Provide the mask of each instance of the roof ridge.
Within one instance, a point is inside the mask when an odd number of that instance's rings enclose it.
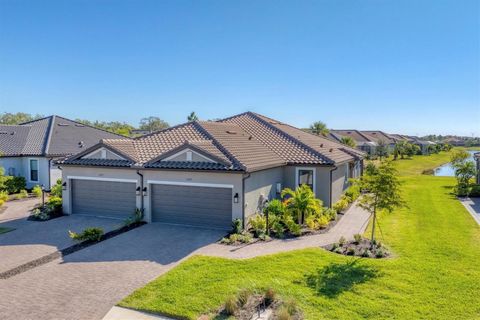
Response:
[[[47,119],[53,117],[53,115],[49,115],[51,116],[47,116],[40,118],[28,121],[17,124],[19,125],[25,125],[31,123],[36,122]]]
[[[229,151],[216,139],[208,132],[208,130],[203,127],[200,122],[196,121],[193,121],[193,123],[197,128],[198,129],[210,139],[211,139],[214,146],[218,148],[232,163],[232,165],[238,165],[241,169],[246,171],[246,166],[242,163]]]
[[[164,129],[158,130],[147,134],[132,138],[129,139],[134,140],[140,140],[144,138],[149,137],[153,135],[158,134],[165,132],[171,131],[171,130],[179,128],[186,125],[193,124],[196,122],[198,122],[196,119],[195,121],[191,121],[178,124],[174,126],[169,127]]]
[[[121,134],[116,133],[100,128],[90,125],[74,120],[66,118],[61,116],[55,115],[52,116],[54,117],[62,119],[73,122],[80,125],[95,129],[102,131],[119,136],[124,138],[131,139],[130,137],[125,136]]]
[[[53,128],[55,120],[55,115],[52,115],[49,120],[49,124],[47,130],[47,134],[46,136],[44,149],[43,153],[44,155],[48,155],[49,154],[48,152],[50,145],[52,135],[53,131]]]
[[[268,122],[261,118],[260,118],[258,114],[251,112],[246,113],[251,116],[251,117],[267,126],[269,128],[281,134],[285,137],[289,139],[293,142],[297,144],[313,154],[316,155],[333,164],[335,163],[335,161],[317,151],[296,138],[292,136],[286,132],[274,126]],[[266,117],[267,118],[275,121],[279,123],[279,124],[283,124],[297,129],[299,129],[294,127],[287,124],[285,124],[277,120]]]

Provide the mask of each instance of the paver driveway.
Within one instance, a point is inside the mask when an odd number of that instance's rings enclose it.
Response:
[[[27,220],[29,212],[36,200],[31,200],[14,202],[8,203],[8,208],[0,217],[0,227],[12,227],[16,230],[0,235],[0,273],[7,271],[20,265],[39,258],[46,255],[73,245],[74,241],[68,236],[68,230],[76,231],[80,231],[87,227],[101,227],[106,232],[123,226],[123,221],[118,220],[85,216],[67,216],[43,222]]]
[[[217,240],[224,234],[220,231],[155,224],[148,224],[75,253],[20,274],[5,280],[0,280],[0,320],[43,319],[101,319],[113,305],[137,288],[142,286],[168,270],[196,250]]]

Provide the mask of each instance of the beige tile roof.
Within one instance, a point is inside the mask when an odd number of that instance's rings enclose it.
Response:
[[[354,141],[358,143],[366,142],[370,142],[374,141],[372,140],[367,136],[363,134],[360,131],[356,130],[332,130],[329,132],[336,134],[337,134],[343,137],[351,137]]]
[[[363,131],[359,131],[364,135],[365,135],[371,140],[377,143],[380,141],[383,141],[388,144],[393,143],[395,143],[395,139],[394,139],[390,136],[382,131],[376,130],[366,131],[368,130],[361,130]]]
[[[221,159],[231,166],[230,170],[237,170],[254,171],[289,164],[333,165],[341,162],[353,160],[357,157],[363,157],[363,153],[323,137],[317,136],[288,125],[254,113],[249,112],[218,121],[197,121],[184,124],[133,139],[110,139],[102,140],[103,144],[125,155],[136,162],[140,166],[146,163],[150,166],[161,156],[184,145],[192,145],[206,153]]]

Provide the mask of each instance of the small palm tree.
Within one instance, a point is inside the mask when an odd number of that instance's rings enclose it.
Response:
[[[194,111],[192,111],[188,117],[187,116],[187,120],[190,122],[193,121],[197,121],[198,119],[198,117]]]
[[[352,148],[355,148],[356,146],[356,144],[352,137],[348,137],[348,136],[346,137],[342,137],[341,139],[341,143],[348,146]]]
[[[322,135],[326,136],[329,132],[329,130],[324,122],[318,121],[317,121],[310,125],[310,129],[312,132],[313,133],[317,135]]]
[[[323,204],[321,200],[317,199],[311,189],[308,185],[302,184],[295,191],[289,188],[284,189],[281,194],[282,198],[288,196],[285,201],[288,210],[290,210],[293,214],[297,216],[298,222],[299,224],[303,224],[306,218],[313,214],[319,213],[322,209]]]

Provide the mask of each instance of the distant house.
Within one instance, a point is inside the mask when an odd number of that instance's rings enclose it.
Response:
[[[373,141],[378,144],[377,145],[381,143],[382,141],[388,148],[389,152],[393,152],[394,146],[395,148],[396,141],[393,137],[386,133],[382,131],[378,130],[362,130],[361,133],[366,136],[372,141]]]
[[[342,142],[342,137],[348,137],[352,138],[355,142],[357,148],[365,152],[370,155],[375,154],[376,150],[377,143],[367,136],[363,134],[357,130],[330,130],[329,137],[335,141]]]
[[[5,174],[15,176],[21,176],[25,177],[28,189],[38,185],[44,185],[47,189],[61,177],[61,170],[53,163],[55,161],[80,152],[98,143],[101,139],[110,138],[125,138],[122,136],[76,122],[68,119],[53,115],[48,117],[17,125],[0,125],[0,166],[5,169]]]
[[[416,136],[412,136],[396,134],[390,134],[391,138],[392,137],[398,141],[405,141],[412,144],[419,146],[422,154],[426,155],[430,153],[430,146],[435,145],[436,145],[434,142],[423,140]]]

